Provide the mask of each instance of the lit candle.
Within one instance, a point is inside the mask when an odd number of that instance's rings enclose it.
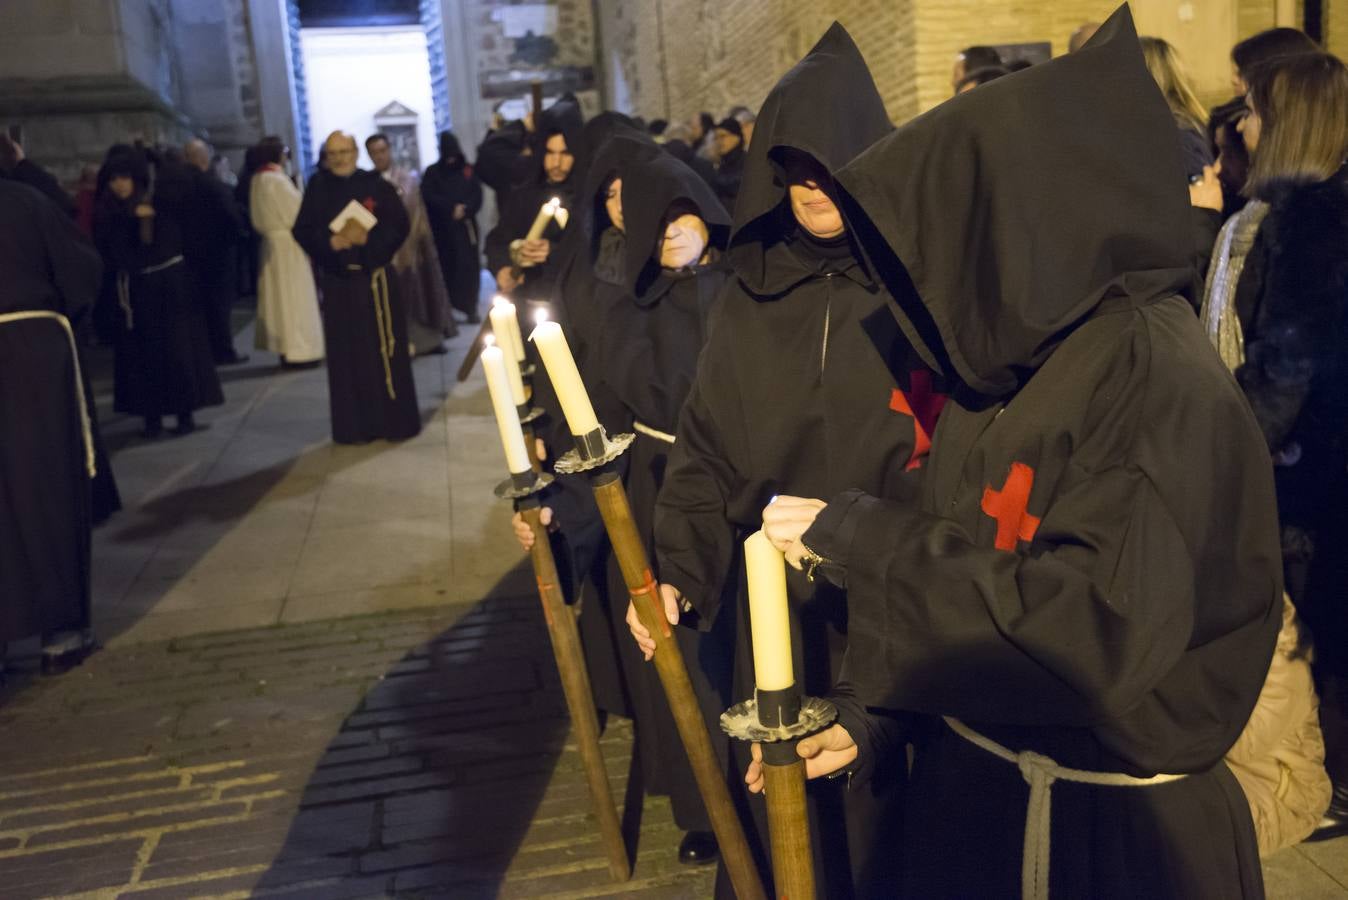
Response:
[[[784,555],[774,547],[761,529],[744,540],[745,563],[749,600],[752,649],[756,687],[763,691],[780,690],[791,687],[795,682],[793,667]]]
[[[549,221],[553,218],[560,205],[560,199],[552,198],[542,205],[532,225],[525,238],[526,241],[536,240],[540,238]]]
[[[487,336],[487,345],[481,353],[481,359],[509,470],[513,475],[531,471],[530,459],[526,447],[516,407],[512,401],[507,373],[505,353]]]
[[[526,399],[519,361],[523,359],[523,343],[518,324],[515,305],[499,297],[494,302],[489,314],[496,343],[502,351],[509,383],[511,396],[517,406],[524,405]]]
[[[564,207],[558,206],[554,213],[554,217],[559,227],[565,229],[567,226],[569,219],[569,213]]]
[[[546,313],[540,310],[537,316],[537,324],[530,338],[536,345],[567,421],[570,432],[575,436],[583,436],[599,428],[598,421],[576,366],[566,338],[559,324],[547,320]]]

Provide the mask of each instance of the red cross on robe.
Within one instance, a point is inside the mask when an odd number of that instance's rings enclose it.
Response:
[[[1028,514],[1027,506],[1036,473],[1031,467],[1019,462],[1013,462],[1009,473],[1001,490],[996,490],[990,485],[985,487],[981,504],[982,511],[997,521],[997,532],[994,546],[999,550],[1014,551],[1018,541],[1032,541],[1040,524],[1041,518]]]
[[[946,399],[945,395],[933,390],[931,372],[924,370],[915,370],[910,373],[910,387],[908,393],[896,387],[891,394],[890,409],[914,419],[914,449],[904,470],[912,470],[920,467],[931,447],[931,437]]]

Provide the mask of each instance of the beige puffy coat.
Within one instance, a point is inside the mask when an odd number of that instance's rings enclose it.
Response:
[[[1324,767],[1325,748],[1318,718],[1318,702],[1313,683],[1308,656],[1302,645],[1294,605],[1285,596],[1282,626],[1268,675],[1250,720],[1225,759],[1248,798],[1253,816],[1260,854],[1264,856],[1301,841],[1314,830],[1329,805],[1332,785]]]

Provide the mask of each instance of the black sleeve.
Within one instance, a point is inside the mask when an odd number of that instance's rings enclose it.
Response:
[[[333,270],[339,267],[341,255],[331,247],[330,218],[324,215],[326,205],[323,201],[317,180],[312,178],[304,196],[292,230],[292,235],[309,257],[322,268]]]
[[[456,202],[449,188],[448,177],[439,164],[427,169],[421,181],[420,189],[423,202],[432,222],[448,222],[452,220],[453,209]]]
[[[62,313],[73,323],[77,323],[92,306],[100,288],[102,273],[102,264],[97,251],[83,236],[70,218],[53,205],[35,199],[33,204],[42,203],[42,208],[36,211],[36,223],[42,234],[47,253],[51,277],[62,297]]]
[[[655,519],[655,542],[660,580],[679,589],[709,629],[719,610],[725,581],[736,555],[736,528],[728,517],[728,505],[737,477],[726,450],[724,432],[714,408],[731,409],[739,402],[732,366],[734,357],[729,328],[714,322],[710,338],[700,357],[697,378],[684,405],[657,503]]]
[[[503,268],[511,265],[510,252],[510,242],[524,237],[529,228],[529,223],[521,224],[521,219],[528,214],[526,210],[528,199],[532,198],[532,192],[513,192],[501,213],[498,223],[487,235],[484,247],[488,270],[493,277]]]
[[[832,499],[845,512],[828,520],[821,516],[802,538],[805,544],[846,569],[849,604],[849,643],[843,671],[872,705],[1000,723],[1083,726],[1123,716],[1146,696],[1184,653],[1194,622],[1196,568],[1185,539],[1154,484],[1136,468],[1121,466],[1097,473],[1084,473],[1063,485],[1043,516],[1031,552],[1023,554],[981,546],[956,521],[853,491]]]
[[[475,171],[480,181],[499,193],[508,193],[520,180],[522,169],[521,158],[532,164],[532,157],[523,156],[528,140],[528,133],[522,122],[512,121],[500,129],[488,135],[477,149]]]
[[[466,215],[470,217],[475,216],[481,209],[483,201],[482,184],[476,176],[471,174],[464,174],[465,198]]]
[[[845,729],[857,746],[858,758],[845,770],[849,778],[849,786],[860,786],[870,782],[879,784],[905,777],[907,767],[906,746],[913,716],[901,712],[867,708],[858,697],[854,686],[841,680],[831,690],[828,698],[838,711],[837,723]]]

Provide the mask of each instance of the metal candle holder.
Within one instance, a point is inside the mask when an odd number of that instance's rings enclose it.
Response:
[[[794,750],[797,741],[823,730],[837,718],[837,708],[827,699],[803,696],[797,684],[784,689],[755,692],[755,697],[735,705],[722,714],[720,721],[723,732],[736,739],[761,744],[773,872],[776,896],[798,900],[812,900],[815,896],[813,853],[805,793],[805,765]]]

